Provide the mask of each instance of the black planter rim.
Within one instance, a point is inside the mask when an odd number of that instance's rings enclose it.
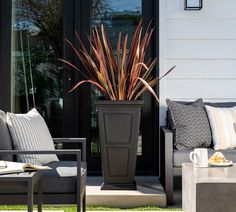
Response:
[[[144,101],[142,100],[97,100],[95,104],[98,106],[107,105],[143,105],[144,103]]]

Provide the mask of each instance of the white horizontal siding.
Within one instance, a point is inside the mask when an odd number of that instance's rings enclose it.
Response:
[[[215,98],[219,99],[222,98],[235,98],[236,96],[236,80],[234,79],[226,79],[228,80],[222,79],[171,79],[167,79],[166,82],[167,85],[166,90],[167,95],[168,93],[168,98],[174,99],[175,98]]]
[[[177,100],[190,101],[194,100],[198,98],[202,98],[206,101],[216,102],[229,101],[236,101],[236,14],[235,10],[236,6],[236,0],[229,0],[225,1],[219,0],[209,0],[203,1],[203,9],[199,11],[184,11],[184,0],[160,0],[160,74],[165,73],[170,67],[177,65],[174,71],[160,82],[160,124],[165,125],[166,109],[166,98]]]
[[[191,58],[198,59],[204,59],[208,58],[213,59],[236,59],[236,40],[168,40],[166,46],[167,50],[166,51],[166,58],[169,59],[193,59]]]
[[[196,59],[190,60],[176,60],[172,59],[174,60],[166,60],[167,67],[171,67],[175,65],[176,65],[176,68],[166,77],[169,78],[184,78],[203,79],[232,79],[232,78],[236,79],[236,60],[194,60]]]
[[[236,102],[236,98],[222,98],[224,99],[220,98],[202,98],[204,102],[210,102],[214,103],[215,101],[215,103],[224,102]],[[173,98],[174,101],[187,101],[192,102],[196,100],[196,98]]]
[[[234,0],[204,0],[203,3],[203,9],[200,11],[185,11],[183,10],[184,6],[184,0],[163,0],[167,2],[166,5],[165,12],[166,10],[166,19],[209,19],[236,19],[236,14],[235,10],[236,6],[236,1]]]
[[[195,19],[197,20],[167,20],[166,23],[166,39],[220,39],[235,39],[236,37],[236,27],[232,26],[236,26],[236,20],[201,20]]]

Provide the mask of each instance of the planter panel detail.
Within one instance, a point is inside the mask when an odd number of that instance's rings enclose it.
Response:
[[[135,179],[134,181],[136,167],[137,149],[137,145],[139,132],[141,109],[143,101],[97,101],[99,132],[101,147],[102,164],[103,180],[104,181],[101,189],[136,189]]]

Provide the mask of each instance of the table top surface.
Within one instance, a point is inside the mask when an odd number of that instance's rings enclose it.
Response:
[[[7,174],[0,174],[0,181],[3,180],[7,180],[11,181],[12,180],[21,181],[26,180],[32,178],[37,178],[41,177],[41,171],[34,171],[28,172],[28,171],[26,172],[17,173]]]
[[[210,182],[228,182],[230,183],[235,182],[236,184],[236,164],[231,165],[233,166],[225,167],[214,167],[202,168],[198,168],[194,167],[192,163],[184,163],[182,166],[182,170],[183,174],[188,175],[188,177],[192,177],[195,182],[197,183],[201,182],[205,183]]]

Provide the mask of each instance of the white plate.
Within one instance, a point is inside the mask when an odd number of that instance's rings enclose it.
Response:
[[[222,163],[218,163],[214,162],[216,163],[212,162],[209,162],[210,167],[211,166],[215,166],[222,167],[231,166],[233,164],[231,160],[226,160],[226,162]]]

